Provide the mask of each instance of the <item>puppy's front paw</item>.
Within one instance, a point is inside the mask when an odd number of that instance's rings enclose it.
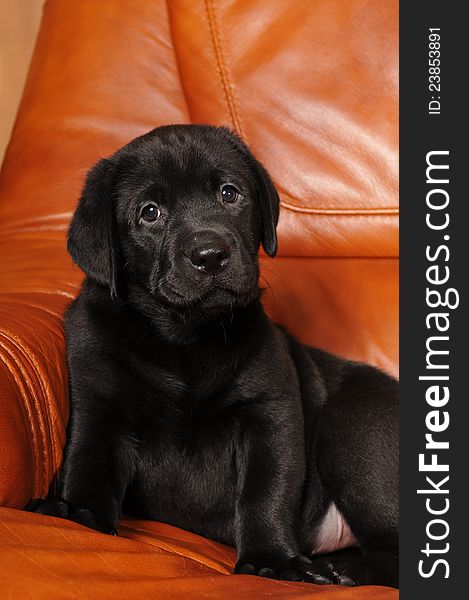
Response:
[[[310,569],[311,567],[311,561],[306,557],[301,555],[291,558],[274,555],[265,554],[249,554],[240,557],[234,569],[234,574],[240,574],[257,575],[262,577],[292,581],[311,581]]]
[[[353,586],[358,584],[348,575],[344,572],[340,565],[335,565],[331,558],[325,557],[312,558],[309,570],[310,581],[319,585],[330,585]]]
[[[68,519],[69,517],[69,504],[65,501],[59,498],[51,497],[46,498],[36,498],[31,500],[27,505],[24,510],[30,512]]]
[[[75,506],[60,498],[50,497],[44,499],[33,499],[24,509],[28,511],[51,516],[67,519],[75,522],[100,532],[112,535],[117,535],[117,530],[95,514],[94,512],[86,508]]]

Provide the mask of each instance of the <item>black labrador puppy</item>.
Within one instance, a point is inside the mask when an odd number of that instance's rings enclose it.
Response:
[[[173,524],[238,548],[237,573],[317,583],[398,585],[398,382],[374,367],[342,359],[302,344],[267,318],[260,301],[258,257],[260,242],[269,256],[276,255],[279,197],[268,174],[239,138],[227,129],[208,126],[180,125],[156,128],[100,162],[90,171],[69,231],[68,248],[74,260],[87,274],[80,294],[67,311],[66,328],[71,395],[71,418],[58,496],[32,502],[30,510],[67,518],[102,532],[115,534],[120,512]]]

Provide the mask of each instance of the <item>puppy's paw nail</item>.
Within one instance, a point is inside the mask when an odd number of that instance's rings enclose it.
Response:
[[[337,574],[336,576],[338,584],[342,586],[352,587],[356,585],[356,583],[349,577],[345,575],[343,575]]]
[[[317,584],[318,585],[332,585],[333,581],[329,578],[325,576],[318,574],[311,574],[312,579],[313,583]]]
[[[274,578],[276,577],[276,573],[274,569],[269,567],[263,567],[258,571],[258,575],[262,577],[270,578]]]

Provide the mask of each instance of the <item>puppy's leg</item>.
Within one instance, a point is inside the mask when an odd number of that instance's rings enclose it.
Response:
[[[359,548],[350,548],[329,554],[313,557],[310,569],[311,579],[315,584],[333,584],[346,586],[367,585],[383,585],[393,587],[399,587],[398,576],[398,556],[395,550],[378,550],[363,554]]]
[[[98,531],[115,535],[122,501],[129,481],[134,469],[134,460],[135,450],[128,437],[114,424],[114,428],[109,428],[109,423],[85,420],[74,415],[70,427],[64,461],[59,480],[59,497],[50,496],[44,500],[34,500],[25,508],[34,512],[69,519]]]
[[[317,461],[322,481],[328,493],[346,520],[362,551],[358,554],[349,551],[325,557],[314,558],[313,564],[315,579],[319,583],[321,578],[346,585],[360,585],[373,584],[398,586],[398,528],[399,524],[398,471],[398,393],[397,382],[375,369],[365,366],[359,366],[350,374],[339,393],[330,399],[321,414],[318,423],[318,448]]]
[[[310,562],[307,557],[300,555],[298,536],[301,496],[304,477],[304,449],[301,441],[304,437],[301,417],[280,420],[281,411],[269,418],[268,411],[273,411],[273,400],[269,407],[253,407],[249,416],[243,424],[243,439],[237,451],[238,497],[235,516],[235,534],[238,556],[235,573],[299,581],[307,579]]]

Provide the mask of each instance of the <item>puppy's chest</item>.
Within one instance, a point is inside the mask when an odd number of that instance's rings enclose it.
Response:
[[[134,374],[136,383],[140,387],[147,402],[162,405],[162,410],[170,406],[180,408],[188,413],[192,404],[195,408],[204,405],[210,411],[237,399],[239,395],[238,374],[233,372],[233,366],[229,363],[220,365],[215,363],[211,364],[205,356],[199,360],[192,355],[191,360],[185,360],[178,356],[163,356],[159,354],[154,361],[138,361],[138,367]]]
[[[217,514],[220,522],[228,522],[233,512],[236,481],[236,454],[240,447],[244,388],[242,392],[236,377],[228,379],[224,370],[218,370],[207,373],[206,369],[198,373],[195,368],[185,372],[177,366],[162,362],[146,386],[140,421],[142,441],[139,464],[135,487],[139,501],[144,504],[143,512],[149,517],[167,521],[193,530],[207,519],[212,524]]]
[[[195,416],[192,411],[174,410],[165,412],[165,419],[152,431],[147,431],[145,443],[142,448],[138,479],[141,492],[150,504],[154,518],[171,518],[176,521],[180,518],[202,518],[205,513],[230,510],[226,499],[233,496],[233,490],[236,483],[236,451],[238,444],[238,430],[236,419],[227,417],[203,416],[202,412],[197,412]]]

